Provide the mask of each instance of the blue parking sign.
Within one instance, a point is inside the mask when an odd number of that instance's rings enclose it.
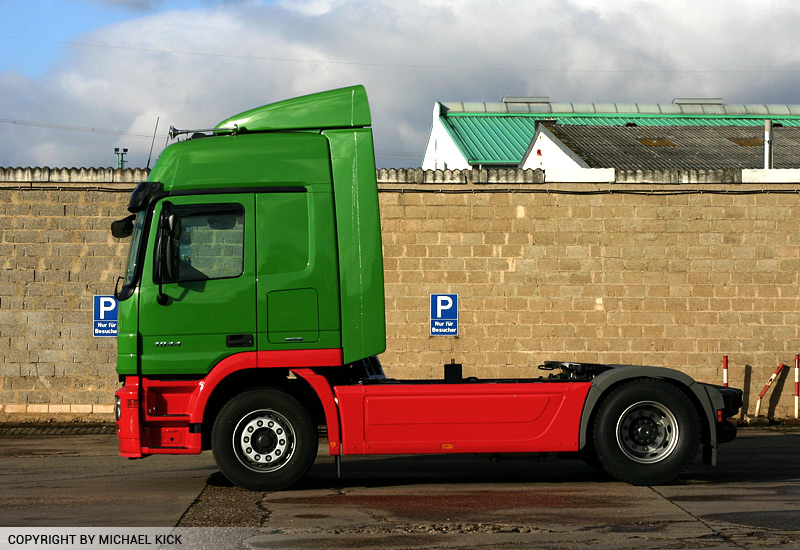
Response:
[[[118,302],[114,296],[109,296],[95,295],[93,309],[93,337],[116,337],[118,333],[118,329],[117,325],[118,319]]]
[[[430,294],[431,316],[430,335],[458,336],[458,294]]]

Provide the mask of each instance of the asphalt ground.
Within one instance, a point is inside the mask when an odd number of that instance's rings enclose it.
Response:
[[[719,467],[694,464],[675,482],[667,486],[635,487],[616,481],[578,460],[501,459],[497,461],[475,456],[345,457],[339,480],[332,458],[320,455],[310,473],[296,486],[284,492],[249,492],[233,486],[219,473],[209,452],[198,456],[158,456],[132,461],[118,457],[113,429],[102,427],[0,427],[0,527],[166,527],[183,534],[181,548],[240,548],[244,549],[357,548],[411,549],[422,548],[585,548],[800,548],[800,430],[778,428],[745,428],[735,441],[721,447]]]

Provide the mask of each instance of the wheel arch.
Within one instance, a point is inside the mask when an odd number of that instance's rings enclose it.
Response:
[[[584,450],[591,441],[590,435],[599,407],[605,397],[621,385],[636,379],[659,379],[671,384],[684,393],[694,405],[700,420],[701,432],[701,442],[703,449],[703,461],[708,464],[716,465],[717,440],[715,411],[718,406],[704,384],[699,383],[685,373],[661,367],[643,366],[613,365],[613,368],[595,377],[586,398],[581,418],[579,438],[579,449]]]
[[[211,448],[211,432],[217,417],[224,405],[237,395],[258,388],[278,390],[291,396],[307,409],[308,413],[317,424],[326,425],[325,414],[319,397],[307,382],[301,378],[291,379],[287,377],[289,369],[270,369],[248,368],[235,371],[228,374],[217,383],[209,395],[203,411],[202,422],[202,449],[206,450]]]
[[[311,372],[313,367],[331,368],[341,366],[341,349],[317,349],[311,350],[288,350],[235,353],[221,360],[198,384],[190,399],[189,406],[189,421],[193,429],[201,429],[203,450],[210,448],[210,432],[217,416],[224,404],[237,394],[258,387],[278,389],[292,396],[307,408],[313,420],[321,424],[329,424],[337,417],[329,412],[331,405],[322,401],[323,397],[317,390],[324,390],[324,385],[315,379],[311,380],[309,376],[300,376],[299,373]],[[334,428],[338,438],[338,419]],[[290,378],[290,372],[297,374],[295,378]]]

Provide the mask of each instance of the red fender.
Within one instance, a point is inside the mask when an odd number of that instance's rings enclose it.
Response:
[[[342,362],[342,349],[317,349],[315,350],[288,350],[249,352],[238,353],[224,359],[200,382],[190,398],[188,410],[190,423],[201,423],[208,400],[216,387],[227,377],[236,371],[255,368],[289,368],[313,387],[322,401],[329,427],[329,437],[333,439],[332,428],[336,436],[336,441],[338,446],[339,424],[331,389],[327,380],[311,371],[309,367],[321,367],[340,366]],[[332,413],[328,410],[332,405],[334,408]]]
[[[219,384],[223,380],[228,376],[236,371],[255,368],[258,366],[258,352],[242,352],[227,357],[217,364],[206,377],[199,381],[198,385],[190,398],[188,407],[189,423],[202,423],[205,409],[209,399],[214,390]]]
[[[308,382],[315,391],[320,399],[325,413],[328,432],[329,450],[331,455],[340,455],[340,423],[338,411],[333,393],[330,384],[327,379],[308,368],[296,368],[291,371]]]

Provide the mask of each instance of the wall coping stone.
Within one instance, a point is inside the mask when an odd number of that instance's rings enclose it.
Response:
[[[742,170],[738,169],[708,170],[616,170],[613,183],[622,184],[735,184],[742,183],[767,184],[800,183],[800,169]],[[376,170],[378,183],[410,185],[424,184],[471,185],[504,184],[517,185],[546,183],[546,172],[540,169],[520,169],[488,168],[465,170],[424,170],[420,168],[384,168]],[[0,186],[7,188],[13,183],[22,186],[31,187],[43,184],[81,184],[86,185],[133,184],[146,180],[151,170],[140,168],[128,168],[122,169],[108,168],[0,167]],[[612,183],[605,179],[602,183]]]

